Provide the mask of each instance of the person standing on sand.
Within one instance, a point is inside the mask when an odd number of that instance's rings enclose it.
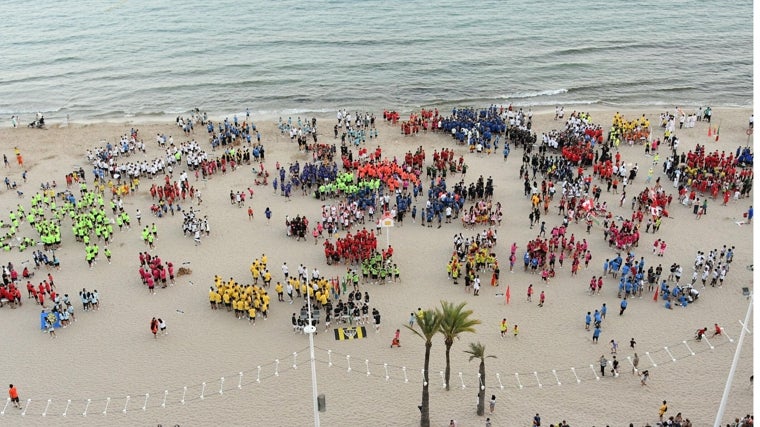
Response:
[[[286,289],[287,294],[289,298],[289,303],[292,304],[293,304],[293,288],[292,284],[288,281]]]
[[[636,352],[634,355],[632,363],[632,374],[634,374],[636,373],[638,369],[637,369],[639,362],[639,358]]]
[[[379,333],[381,318],[379,311],[375,308],[373,308],[373,312],[372,314],[373,316],[376,333]]]
[[[642,386],[646,386],[647,385],[647,381],[649,377],[649,373],[648,370],[644,370],[641,374],[641,384]]]
[[[491,415],[494,413],[496,401],[496,396],[494,395],[492,395],[490,400],[489,403],[489,410]]]
[[[533,287],[533,286],[534,285],[530,284],[527,290],[527,301],[530,302],[532,301]]]
[[[604,355],[601,355],[599,361],[601,376],[605,377],[605,370],[608,362]]]
[[[158,322],[156,318],[157,317],[153,317],[150,323],[150,329],[153,335],[154,335],[154,339],[157,339],[158,326]]]
[[[592,342],[596,344],[598,341],[601,331],[600,327],[597,325],[593,331]]]
[[[667,403],[664,399],[663,402],[659,409],[658,413],[659,415],[659,420],[662,421],[663,419],[664,414],[666,413],[668,409]],[[643,380],[642,379],[642,384],[646,383]]]
[[[166,330],[167,326],[165,322],[160,318],[157,318],[158,322],[159,328],[163,335],[168,335],[168,333]]]
[[[539,307],[543,307],[545,300],[545,293],[542,289],[539,299],[539,301],[540,301],[538,305]]]
[[[399,347],[400,347],[400,329],[398,329],[395,332],[393,340],[392,338],[391,348],[393,348],[394,346]]]
[[[10,400],[16,408],[21,409],[18,392],[16,387],[12,384],[9,384],[9,392],[8,390]]]
[[[51,338],[56,338],[55,327],[53,323],[50,319],[47,319],[46,322],[47,329],[49,334]]]
[[[500,324],[500,334],[502,339],[503,339],[508,330],[508,324],[506,318],[503,318]]]

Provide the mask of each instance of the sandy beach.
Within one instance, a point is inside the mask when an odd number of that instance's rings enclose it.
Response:
[[[500,287],[491,287],[485,279],[478,297],[453,284],[445,272],[456,233],[468,237],[487,228],[464,229],[459,221],[428,229],[408,219],[377,238],[380,249],[390,240],[402,279],[385,285],[361,284],[383,317],[379,333],[368,323],[366,339],[337,341],[321,324],[315,339],[319,393],[326,394],[327,411],[320,414],[322,426],[418,426],[424,342],[403,328],[411,311],[439,307],[439,301],[466,302],[480,321],[476,334],[465,334],[453,345],[451,391],[443,390],[444,349],[442,336],[434,340],[431,358],[430,412],[432,425],[483,426],[486,418],[475,415],[478,364],[463,352],[470,342],[480,341],[495,358],[486,360],[486,396],[496,395],[496,411],[489,416],[495,426],[527,426],[538,412],[545,426],[565,420],[572,426],[655,425],[661,401],[668,400],[668,416],[680,413],[697,425],[713,424],[748,304],[741,288],[753,289],[753,232],[742,216],[753,203],[751,197],[728,201],[710,200],[709,212],[699,219],[677,201],[677,192],[658,164],[653,174],[675,198],[657,235],[643,232],[635,258],[644,257],[648,265],[681,263],[685,281],[689,281],[696,252],[735,246],[735,255],[724,286],[703,288],[697,303],[668,311],[647,292],[631,301],[624,315],[619,317],[616,280],[608,278],[600,295],[588,295],[589,278],[602,273],[602,263],[617,252],[606,244],[600,223],[587,234],[583,222],[569,225],[568,232],[587,240],[594,259],[573,278],[567,263],[547,285],[539,277],[522,271],[521,254],[538,229],[529,229],[530,201],[524,196],[519,171],[523,149],[513,149],[506,162],[499,151],[489,156],[470,153],[446,134],[429,132],[406,137],[376,111],[379,138],[365,143],[370,150],[380,145],[387,159],[424,147],[429,165],[434,150],[451,149],[469,165],[464,183],[491,176],[495,187],[493,199],[505,208],[495,251],[501,268]],[[6,358],[0,376],[19,390],[23,410],[6,405],[0,423],[19,425],[313,425],[308,336],[294,333],[290,319],[301,303],[278,302],[272,285],[269,316],[252,325],[223,310],[210,310],[207,293],[216,275],[249,284],[251,260],[266,253],[274,281],[283,280],[280,266],[286,261],[292,274],[300,263],[331,278],[344,275],[346,265],[326,265],[322,244],[286,237],[285,217],[305,216],[315,225],[323,203],[296,190],[288,200],[268,186],[254,186],[256,163],[205,179],[190,178],[190,183],[202,193],[203,203],[191,205],[209,219],[211,233],[198,245],[182,233],[182,215],[158,218],[150,214],[150,185],[163,183],[163,177],[141,178],[138,192],[123,197],[124,208],[132,217],[132,229],[114,230],[110,265],[101,253],[93,269],[87,267],[83,245],[75,241],[68,216],[61,223],[60,270],[41,268],[31,281],[36,284],[51,272],[60,294],[68,293],[75,302],[77,320],[51,338],[39,330],[40,306],[27,297],[22,281],[23,307],[0,307],[3,324],[0,335]],[[124,160],[150,160],[162,154],[154,135],[172,135],[175,143],[188,140],[174,123],[49,123],[47,129],[11,128],[5,122],[0,129],[0,150],[11,162],[2,172],[24,192],[0,191],[0,218],[20,205],[27,209],[40,183],[56,181],[60,192],[65,188],[65,175],[82,166],[90,183],[93,177],[85,153],[137,128],[148,150]],[[714,108],[712,126],[720,126],[720,141],[708,135],[708,123],[697,122],[695,128],[676,130],[682,152],[706,143],[707,150],[731,153],[748,144],[747,123],[751,110]],[[147,250],[135,220],[136,208],[142,211],[142,225],[155,223],[159,231],[152,254],[193,271],[152,296],[140,281],[138,253]],[[749,334],[743,345],[723,424],[753,412],[753,336]],[[276,118],[254,118],[266,151],[265,168],[274,175],[275,166],[312,160],[276,128]],[[652,161],[641,145],[619,147],[624,163],[639,165],[639,175],[627,190],[632,195],[644,189],[647,170]],[[584,328],[584,315],[606,303],[609,310],[598,345]],[[599,356],[611,358],[609,341],[619,341],[620,377],[597,378]],[[562,127],[549,109],[534,112],[533,129],[539,134]],[[658,109],[649,108],[620,110],[629,120],[645,114],[653,123],[653,136],[662,138]],[[319,142],[341,145],[333,136],[334,114],[318,117]],[[77,294],[82,288],[99,290],[100,310],[83,312]],[[631,338],[635,338],[641,369],[648,369],[651,377],[645,388],[631,371]],[[631,217],[630,202],[618,207],[619,196],[603,191],[600,200],[606,202],[615,216]],[[1,258],[21,270],[33,257],[15,247]],[[591,110],[592,121],[609,130],[616,109]],[[718,322],[724,334],[696,343],[693,332]],[[165,319],[169,334],[153,339],[148,326],[152,316]],[[500,338],[499,323],[503,317],[520,328],[519,337]],[[229,191],[247,191],[250,186],[255,194],[240,207],[230,204]],[[528,284],[546,293],[546,305],[525,301]],[[548,229],[561,224],[556,198],[544,220]],[[206,130],[198,126],[192,136],[212,156]],[[663,258],[652,255],[650,247],[657,238],[669,243]],[[519,248],[514,274],[508,271],[509,246],[515,241]],[[19,236],[38,237],[27,222],[20,223]],[[401,328],[401,348],[389,348],[395,329]],[[15,163],[14,146],[23,154],[24,168]],[[269,223],[263,213],[268,206],[273,214]],[[565,105],[566,114],[584,108]],[[458,173],[447,179],[452,185],[461,178]],[[511,297],[508,305],[503,295],[508,285]],[[247,206],[254,208],[253,220],[248,219]],[[661,163],[667,156],[667,146],[662,146]],[[185,169],[176,166],[173,181]],[[423,197],[413,203],[423,208]]]

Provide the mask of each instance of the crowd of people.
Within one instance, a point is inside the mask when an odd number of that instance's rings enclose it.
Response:
[[[332,264],[343,263],[351,265],[360,263],[373,257],[377,252],[377,237],[373,230],[362,229],[356,230],[353,234],[349,231],[346,232],[345,236],[337,238],[333,244],[329,238],[323,242],[325,258],[328,265]],[[393,255],[393,250],[389,246],[387,258]]]
[[[301,263],[296,272],[291,272],[287,262],[282,263],[282,280],[275,280],[274,290],[277,295],[277,301],[292,304],[301,298],[303,306],[299,314],[293,312],[292,319],[293,332],[303,332],[304,326],[308,324],[308,312],[306,298],[311,298],[314,326],[323,321],[327,331],[333,318],[339,323],[363,325],[369,322],[370,296],[367,291],[361,292],[359,277],[355,270],[348,268],[341,289],[340,281],[336,278],[328,278],[322,275],[317,268],[310,269]],[[225,281],[218,274],[214,278],[214,283],[209,289],[209,302],[212,310],[225,310],[234,314],[237,319],[247,320],[251,325],[255,325],[257,318],[268,319],[270,303],[269,291],[273,278],[268,268],[268,257],[264,254],[254,259],[250,266],[253,283],[243,284],[232,277]],[[376,330],[380,329],[380,313],[375,307],[371,313]],[[377,261],[374,256],[361,265],[364,273],[364,266],[372,266]],[[379,256],[389,262],[392,253],[390,249]],[[345,294],[346,302],[342,301]]]
[[[500,271],[495,250],[497,238],[497,233],[495,229],[490,228],[465,239],[461,233],[453,236],[454,249],[451,257],[446,265],[447,276],[451,279],[455,285],[459,285],[459,279],[462,274],[462,266],[464,266],[464,289],[467,294],[472,290],[474,296],[479,295],[481,283],[480,273],[491,271],[490,286],[498,286]]]
[[[140,265],[138,270],[142,283],[147,287],[150,294],[155,294],[155,288],[158,284],[162,288],[166,288],[175,284],[175,275],[174,264],[169,261],[164,262],[159,256],[145,251],[138,254]]]
[[[233,312],[237,319],[247,319],[251,325],[255,325],[257,317],[268,318],[269,311],[270,297],[266,290],[257,285],[245,284],[239,283],[232,277],[227,281],[223,281],[221,277],[217,275],[214,278],[214,283],[209,290],[209,299],[210,305],[213,310],[225,310],[228,312]]]
[[[306,215],[286,218],[287,236],[307,240],[310,231],[316,246],[325,229],[324,253],[328,264],[343,263],[357,267],[347,269],[342,291],[338,280],[325,278],[316,270],[299,266],[297,278],[283,263],[283,281],[273,279],[264,255],[251,264],[252,285],[216,276],[208,294],[211,309],[231,311],[254,326],[257,318],[268,318],[270,284],[274,282],[279,302],[294,302],[295,298],[311,298],[328,329],[332,319],[358,325],[373,323],[379,330],[380,312],[369,306],[369,293],[359,291],[359,283],[397,281],[399,274],[391,246],[378,252],[376,232],[362,227],[366,215],[373,223],[376,210],[389,213],[400,226],[406,213],[417,219],[416,197],[422,197],[421,226],[460,218],[465,229],[481,223],[489,227],[467,238],[455,234],[453,255],[447,264],[447,273],[456,285],[463,274],[466,291],[478,296],[481,274],[489,274],[491,286],[499,286],[500,265],[495,254],[497,231],[503,216],[501,202],[493,202],[494,182],[490,176],[465,185],[467,166],[462,155],[456,160],[452,149],[435,150],[427,168],[422,147],[405,155],[403,160],[384,158],[381,147],[367,149],[365,135],[373,138],[374,117],[341,113],[336,128],[347,126],[343,140],[360,141],[355,149],[341,144],[342,173],[334,159],[336,145],[317,144],[316,121],[280,122],[281,130],[314,154],[313,163],[294,163],[278,168],[273,188],[289,198],[293,186],[326,202],[312,229]],[[529,240],[523,257],[525,270],[540,275],[547,283],[555,274],[555,260],[562,268],[565,258],[571,259],[571,275],[576,275],[583,261],[587,268],[592,258],[586,239],[565,235],[571,222],[585,222],[587,234],[601,217],[606,240],[623,254],[605,262],[604,272],[590,279],[589,294],[599,295],[608,273],[618,280],[618,297],[625,301],[642,295],[645,285],[669,307],[695,302],[700,293],[692,287],[701,278],[703,285],[722,286],[734,255],[733,248],[698,253],[691,284],[681,286],[681,266],[670,269],[674,286],[661,280],[662,266],[655,267],[634,256],[644,220],[657,232],[672,200],[658,180],[633,198],[631,219],[615,216],[599,198],[605,181],[608,191],[622,189],[621,207],[629,184],[635,180],[639,165],[628,164],[613,150],[621,141],[632,142],[649,139],[649,123],[645,118],[629,121],[616,114],[606,141],[601,126],[592,123],[590,114],[572,112],[563,130],[545,133],[535,153],[532,149],[531,113],[492,106],[484,109],[455,109],[447,119],[435,111],[423,110],[402,124],[402,133],[411,134],[429,129],[444,131],[476,153],[495,151],[503,139],[507,157],[510,143],[525,148],[519,175],[531,206],[530,227],[538,227],[537,238]],[[251,144],[258,133],[247,116],[245,122],[224,120],[217,129],[208,121],[212,148],[225,147],[222,155],[212,160],[195,140],[175,145],[171,137],[157,134],[157,142],[165,151],[164,156],[145,162],[116,162],[146,148],[134,129],[116,145],[87,151],[97,179],[94,191],[88,191],[83,170],[67,174],[67,185],[80,184],[80,198],[48,189],[33,195],[29,214],[20,206],[10,214],[11,232],[25,219],[38,230],[46,249],[60,246],[60,222],[68,213],[74,221],[74,236],[86,246],[86,260],[92,265],[99,253],[97,241],[104,240],[109,262],[114,223],[129,230],[131,218],[123,209],[123,197],[139,190],[139,178],[164,175],[164,185],[154,185],[148,190],[155,203],[151,213],[161,218],[180,200],[201,198],[184,171],[172,183],[174,170],[185,155],[188,169],[207,179],[218,171],[223,174],[254,158],[263,160],[264,150],[260,144],[248,150],[234,147],[241,137]],[[695,204],[694,192],[715,196],[722,191],[738,200],[751,190],[751,153],[707,153],[704,146],[679,156],[671,136],[663,144],[669,144],[675,154],[662,165],[679,190],[679,200]],[[29,294],[45,309],[45,298],[56,303],[50,313],[45,313],[45,329],[59,321],[63,328],[74,315],[67,298],[56,295],[51,276],[49,285],[26,283]],[[151,293],[159,285],[174,284],[174,265],[146,252],[141,252],[139,274]],[[207,217],[190,208],[183,211],[183,233],[193,235],[198,245],[201,235],[210,235]],[[21,304],[12,268],[0,295],[13,303]],[[546,219],[557,190],[561,192],[558,203],[562,224],[547,230]],[[84,311],[98,309],[99,293],[81,290]],[[230,203],[241,208],[254,192],[230,190]],[[111,207],[115,221],[111,222],[104,207],[104,180],[112,191]],[[158,231],[155,224],[143,228],[143,238],[151,250]],[[598,340],[606,305],[594,313],[594,341]],[[51,265],[56,259],[36,250],[34,263]],[[302,315],[292,314],[293,331],[303,331],[306,320]],[[462,180],[447,189],[446,174],[462,172]],[[193,120],[177,119],[186,136],[193,132]],[[656,256],[664,257],[667,244],[659,238],[655,245]],[[151,331],[165,330],[165,322],[155,317],[151,322]],[[430,189],[425,193],[420,177],[425,169]],[[510,252],[510,272],[516,262],[516,242]],[[386,111],[384,119],[396,122],[399,114]],[[346,232],[344,237],[331,240],[337,229]],[[37,243],[32,239],[22,239],[25,248]],[[658,144],[644,142],[654,154]],[[592,167],[592,174],[580,166]]]
[[[202,236],[210,237],[210,225],[207,215],[200,216],[200,211],[195,210],[195,212],[192,207],[183,211],[183,218],[182,227],[183,235],[188,236],[192,236],[196,245],[200,245]],[[149,234],[147,238],[151,238]]]

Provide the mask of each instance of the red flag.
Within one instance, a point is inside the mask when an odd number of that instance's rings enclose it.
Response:
[[[658,296],[659,292],[656,290],[654,294],[653,301],[656,302],[658,301]]]
[[[508,285],[505,296],[506,300],[506,304],[509,304],[510,302],[511,295],[510,290],[510,286]]]

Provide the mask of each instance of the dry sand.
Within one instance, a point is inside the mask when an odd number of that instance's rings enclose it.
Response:
[[[568,231],[587,238],[595,259],[572,280],[567,265],[548,286],[517,268],[514,274],[508,274],[508,246],[515,241],[521,249],[537,231],[528,229],[529,202],[523,198],[518,172],[522,150],[514,150],[506,164],[500,154],[480,157],[464,154],[470,167],[465,182],[473,182],[479,174],[495,178],[495,199],[505,206],[505,219],[498,231],[498,256],[502,270],[502,285],[495,289],[484,283],[480,297],[469,296],[447,279],[445,265],[451,253],[453,233],[473,234],[456,223],[430,229],[408,221],[390,232],[403,280],[386,286],[364,285],[383,316],[382,331],[363,340],[334,341],[332,331],[316,335],[318,390],[327,396],[327,412],[321,414],[322,425],[418,425],[424,345],[421,340],[402,329],[402,348],[388,348],[394,330],[406,323],[411,310],[435,307],[440,300],[466,301],[481,321],[477,334],[465,334],[452,348],[452,390],[441,390],[444,350],[442,338],[435,338],[431,359],[431,417],[433,426],[445,426],[453,417],[460,426],[481,426],[486,418],[475,416],[478,362],[468,362],[463,351],[471,341],[481,341],[496,358],[487,360],[487,395],[497,395],[496,412],[490,416],[494,426],[528,425],[538,411],[546,425],[565,419],[573,426],[646,424],[655,422],[660,401],[668,400],[670,416],[681,412],[698,426],[713,423],[748,303],[740,288],[752,286],[752,228],[736,225],[752,201],[744,198],[725,207],[712,201],[708,215],[697,221],[687,208],[674,204],[658,235],[643,234],[637,256],[645,256],[648,265],[682,263],[688,280],[696,251],[735,245],[737,252],[724,288],[706,288],[698,302],[685,309],[666,310],[649,295],[632,301],[623,318],[617,315],[616,285],[609,278],[601,296],[590,297],[586,291],[590,277],[600,273],[603,260],[613,255],[597,226],[588,237],[582,225],[572,225]],[[245,209],[230,206],[228,192],[254,186],[250,167],[244,166],[232,173],[192,184],[203,191],[202,213],[210,218],[212,234],[197,247],[181,231],[181,216],[154,218],[149,213],[151,180],[142,179],[139,194],[125,197],[125,208],[133,216],[140,207],[144,223],[156,222],[159,230],[155,253],[179,266],[188,261],[193,275],[179,278],[176,285],[150,296],[139,280],[137,252],[145,249],[137,226],[113,236],[113,265],[101,258],[93,271],[86,267],[83,248],[73,240],[68,219],[62,225],[61,271],[53,271],[59,291],[75,296],[82,287],[99,289],[102,300],[99,312],[82,312],[76,296],[78,321],[52,339],[39,331],[39,307],[27,300],[21,309],[2,308],[3,380],[18,386],[27,415],[9,406],[0,422],[18,425],[308,425],[313,424],[307,336],[293,334],[289,319],[296,306],[272,300],[269,320],[259,319],[255,327],[208,306],[207,291],[215,274],[248,282],[251,259],[267,253],[275,280],[281,279],[280,265],[317,267],[327,276],[339,276],[346,267],[325,265],[322,247],[285,237],[284,217],[302,214],[315,221],[322,203],[296,193],[289,203],[269,187],[255,187],[253,223],[248,221]],[[12,190],[0,193],[0,210],[4,216],[19,203],[26,207],[41,181],[58,181],[77,164],[91,175],[84,152],[137,126],[149,149],[147,159],[158,155],[155,132],[173,134],[176,142],[184,140],[174,124],[109,123],[52,127],[46,130],[0,128],[0,152],[7,154],[13,165],[2,173],[21,183],[21,169],[13,163],[13,146],[20,147],[30,174],[21,200]],[[721,123],[721,142],[707,137],[706,123],[677,133],[684,151],[698,144],[729,152],[747,143],[746,123],[751,111],[715,109],[713,124]],[[386,155],[399,155],[422,145],[430,160],[433,150],[448,147],[464,153],[447,135],[432,134],[403,137],[398,128],[379,122],[380,142]],[[753,392],[748,380],[752,372],[753,344],[750,338],[744,344],[724,421],[752,412]],[[257,120],[267,152],[266,167],[311,159],[277,131],[273,119]],[[604,353],[609,359],[609,340],[620,341],[621,377],[596,379],[590,368]],[[584,314],[605,302],[611,308],[598,346],[583,326]],[[650,159],[639,146],[621,148],[624,161],[642,166],[629,194],[642,188]],[[635,337],[642,368],[650,368],[651,378],[646,388],[630,373],[628,340]],[[724,337],[711,340],[716,348],[692,340],[695,329],[718,322],[735,342]],[[500,340],[497,324],[502,317],[520,325],[520,337]],[[147,326],[152,316],[165,318],[170,334],[154,341]],[[524,299],[529,282],[548,294],[543,309]],[[537,133],[559,126],[548,110],[533,117]],[[320,118],[321,142],[332,142],[333,116]],[[665,258],[653,257],[648,249],[658,236],[669,243]],[[614,110],[593,111],[593,121],[609,128]],[[32,255],[15,249],[2,257],[18,266]],[[601,194],[615,212],[628,217],[631,207],[617,208],[617,195]],[[623,112],[630,118],[646,113],[655,121],[660,111],[650,108]],[[546,220],[549,229],[560,222],[555,206]],[[204,129],[197,129],[194,137],[209,148]],[[512,303],[506,306],[502,295],[509,284]],[[274,213],[269,225],[262,214],[268,205]],[[28,224],[21,225],[22,234],[31,235]],[[347,371],[346,355],[351,355],[351,372]],[[203,401],[199,398],[204,381],[206,385]],[[255,381],[261,365],[261,383]],[[273,375],[279,357],[278,377]],[[407,367],[408,384],[401,367]],[[691,356],[683,339],[696,354]]]

